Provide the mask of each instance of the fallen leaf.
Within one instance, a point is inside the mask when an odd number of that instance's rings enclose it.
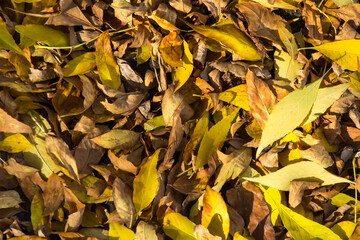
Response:
[[[43,216],[47,216],[55,212],[59,207],[62,203],[64,199],[64,185],[65,181],[57,175],[56,174],[52,174],[49,178],[46,185],[45,189],[43,193],[44,207],[43,212]]]
[[[132,192],[130,188],[120,179],[116,178],[113,185],[113,197],[116,210],[120,217],[129,228],[131,228],[135,222],[136,220],[136,212],[133,201],[132,200]]]
[[[112,130],[106,133],[91,139],[94,142],[100,146],[107,149],[120,149],[120,150],[132,148],[134,146],[139,142],[140,137],[138,133],[129,130],[113,129]]]
[[[23,55],[25,54],[22,49],[18,46],[12,36],[8,31],[6,27],[6,23],[1,19],[0,20],[0,47],[9,50],[11,50],[17,53],[18,54]]]
[[[129,240],[134,240],[134,236],[135,236],[134,232],[130,229],[118,223],[110,223],[109,226],[109,231],[108,236],[109,240],[116,240],[120,239]]]
[[[163,229],[166,235],[170,237],[174,240],[196,240],[194,233],[194,230],[196,225],[192,222],[186,217],[178,213],[169,213],[164,217],[163,224]]]
[[[245,84],[241,84],[239,85],[234,87],[220,93],[219,96],[219,100],[226,102],[243,109],[247,111],[250,111],[247,92],[247,85]]]
[[[183,67],[184,63],[183,58],[184,50],[183,41],[179,35],[175,32],[170,32],[168,35],[163,38],[160,44],[159,49],[161,53],[163,58],[166,63],[176,67]]]
[[[182,60],[183,64],[183,66],[178,66],[175,73],[174,78],[174,83],[176,87],[175,90],[176,91],[182,87],[184,85],[191,75],[193,71],[193,55],[191,54],[189,46],[187,42],[185,41],[184,40],[182,44],[183,46],[184,52]]]
[[[9,190],[7,191],[0,191],[0,209],[9,208],[17,206],[18,204],[22,202],[19,193],[13,190]]]
[[[14,134],[7,136],[4,140],[0,141],[0,150],[3,151],[11,153],[16,153],[24,151],[34,146],[27,140],[27,139],[24,135],[17,133],[15,134]]]
[[[223,239],[219,236],[215,236],[211,234],[210,234],[209,230],[204,227],[204,226],[200,224],[201,225],[196,225],[194,231],[194,235],[195,235],[197,239],[202,240],[220,240]]]
[[[155,227],[150,224],[143,221],[140,221],[138,225],[137,224],[136,232],[134,238],[134,240],[157,240],[158,238],[156,234]]]
[[[63,71],[64,76],[67,77],[79,75],[88,73],[94,68],[96,64],[95,57],[96,56],[94,52],[87,52],[83,54],[76,57],[70,61],[64,66]]]

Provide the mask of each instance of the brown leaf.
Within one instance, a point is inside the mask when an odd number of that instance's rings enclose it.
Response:
[[[65,231],[71,232],[72,231],[77,231],[81,223],[82,219],[85,209],[85,204],[81,203],[77,197],[75,195],[69,188],[65,187],[64,189],[65,195],[65,201],[66,203],[69,207],[69,213],[65,228]]]
[[[68,146],[62,139],[48,135],[45,138],[45,142],[46,150],[50,157],[60,166],[65,167],[65,172],[63,172],[79,182],[79,180],[78,169],[76,163],[76,161],[70,150]]]
[[[160,44],[159,49],[162,55],[164,61],[168,64],[174,66],[183,67],[184,63],[183,63],[182,59],[184,52],[183,45],[183,41],[179,35],[175,32],[170,32],[169,35],[165,36],[162,40]]]
[[[311,0],[306,0],[305,3],[304,8],[302,12],[303,17],[305,21],[306,28],[308,29],[310,37],[321,42],[323,39],[323,33],[321,20],[320,18],[321,16],[314,2],[310,1]]]
[[[315,182],[301,181],[291,181],[290,185],[289,196],[289,203],[292,208],[294,208],[298,206],[301,203],[305,190],[311,190],[319,186],[319,183]]]
[[[270,110],[277,102],[276,97],[265,82],[255,76],[255,75],[250,69],[247,73],[246,78],[247,86],[247,90],[249,105],[251,113],[261,128],[263,129],[268,118],[270,114]]]
[[[243,217],[251,235],[256,239],[275,239],[275,232],[270,219],[270,214],[268,206],[264,199],[262,192],[253,184],[247,181],[245,181],[240,185],[227,191],[226,193],[229,204]]]
[[[231,1],[229,0],[204,0],[202,1],[215,18],[217,18],[217,19],[221,16],[222,12],[221,12],[224,7],[225,9],[226,5]]]
[[[130,228],[132,227],[136,220],[136,212],[132,199],[132,191],[120,178],[116,178],[113,185],[113,195],[115,207],[120,218],[123,222],[123,224],[125,224]]]
[[[171,186],[177,190],[178,191],[184,194],[190,194],[199,193],[203,190],[204,190],[207,184],[208,180],[208,171],[204,169],[202,169],[196,173],[196,175],[191,176],[191,178],[185,174],[182,175],[178,178],[176,180]]]
[[[0,108],[0,130],[1,132],[14,133],[31,133],[34,131],[29,126],[17,120],[8,114],[7,112]]]
[[[138,170],[136,166],[134,166],[134,164],[126,159],[125,160],[122,156],[118,157],[114,154],[114,152],[109,150],[108,152],[108,156],[113,165],[114,165],[115,169],[119,169],[123,171],[132,173],[132,174],[136,175]]]
[[[114,101],[112,100],[105,99],[104,103],[103,101],[102,103],[107,110],[114,114],[118,114],[126,116],[131,115],[135,109],[139,106],[144,97],[144,94],[140,92],[136,92],[132,93],[118,93]]]
[[[51,214],[57,210],[64,199],[64,185],[65,181],[57,175],[54,172],[49,178],[47,182],[46,187],[43,194],[44,202],[44,211],[42,215],[47,216]]]
[[[215,236],[210,233],[208,229],[207,229],[202,225],[200,224],[195,226],[194,233],[196,237],[196,239],[201,240],[220,240],[223,239],[219,236]]]

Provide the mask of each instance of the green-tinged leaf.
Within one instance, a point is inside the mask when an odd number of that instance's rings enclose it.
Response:
[[[14,190],[10,190],[8,191],[0,191],[0,209],[9,208],[17,206],[18,204],[22,202],[22,201],[19,194],[15,191]]]
[[[354,212],[356,199],[352,197],[343,193],[338,193],[338,194],[331,198],[331,204],[337,207],[341,207],[346,204],[350,205],[353,209],[350,211],[352,215]],[[360,210],[360,202],[357,202],[357,208],[359,212]]]
[[[209,113],[210,112],[206,111],[197,123],[189,141],[186,146],[184,150],[183,157],[183,159],[186,163],[191,159],[192,151],[197,148],[206,132],[208,131],[209,119]]]
[[[161,149],[158,149],[155,153],[146,160],[145,164],[141,167],[139,172],[136,176],[134,180],[133,187],[134,191],[133,192],[133,200],[137,215],[140,215],[142,210],[149,206],[153,200],[157,192],[159,186],[159,182],[157,170],[156,166],[158,161]]]
[[[227,211],[227,207],[220,193],[214,190],[207,186],[203,200],[202,223],[203,226],[209,230],[211,234],[222,237],[222,239],[227,239],[230,227],[230,219]]]
[[[279,36],[287,51],[291,58],[292,59],[294,60],[296,56],[298,48],[297,47],[296,41],[294,36],[283,24],[277,24]]]
[[[29,139],[33,147],[23,151],[24,159],[30,166],[39,169],[45,178],[51,177],[52,173],[56,173],[60,171],[59,167],[58,167],[54,161],[48,154],[46,150],[45,143],[45,137],[47,132],[51,131],[51,126],[48,121],[35,111],[30,111],[29,114],[30,116],[24,114],[24,122],[34,129],[35,135],[29,135]]]
[[[21,37],[25,37],[30,39],[35,42],[42,42],[50,46],[54,47],[58,47],[69,46],[69,36],[62,31],[56,30],[50,27],[44,25],[28,24],[26,25],[17,25],[15,26],[15,30],[19,33]]]
[[[90,139],[94,142],[100,146],[107,149],[120,149],[120,150],[132,148],[133,147],[139,142],[140,136],[138,133],[128,130],[114,129],[110,131],[97,137]]]
[[[294,180],[307,180],[313,182],[319,182],[323,186],[327,185],[331,185],[339,183],[354,183],[347,179],[339,177],[330,173],[323,168],[319,165],[313,162],[307,161],[302,161],[300,162],[294,163],[284,167],[272,173],[260,177],[252,178],[244,178],[244,179],[252,182],[259,183],[271,187],[276,188],[282,191],[289,191],[290,187],[290,182]]]
[[[279,199],[274,199],[271,193],[262,188],[267,202],[272,202],[271,206],[276,206],[279,212],[282,221],[284,226],[291,234],[294,239],[313,239],[340,240],[341,238],[328,228],[314,221],[312,221],[305,217],[293,211],[280,203]]]
[[[284,51],[276,50],[274,54],[275,66],[275,75],[276,79],[281,79],[290,81],[294,81],[298,75],[300,70],[305,66],[301,63],[292,58],[291,55]]]
[[[355,230],[357,225],[356,223],[349,221],[343,221],[334,225],[331,229],[334,233],[335,233],[343,240],[345,240],[349,239]]]
[[[349,73],[350,82],[349,80],[350,86],[349,90],[352,92],[350,93],[352,93],[359,98],[360,98],[360,77],[358,72],[354,72],[350,74]]]
[[[360,62],[360,39],[351,39],[349,40],[343,40],[325,43],[311,48],[320,52],[329,58],[337,63],[344,68],[355,72],[358,68],[358,62]]]
[[[327,110],[335,101],[339,99],[344,92],[348,89],[349,85],[350,84],[340,84],[340,85],[324,88],[319,89],[316,99],[310,113],[303,123],[301,125],[303,126],[313,121]]]
[[[96,45],[96,49],[95,56],[98,74],[102,83],[105,85],[114,89],[118,89],[121,84],[120,72],[119,67],[113,55],[113,52],[111,46],[110,40],[109,31],[104,31],[97,41]]]
[[[150,59],[151,55],[152,46],[142,46],[137,49],[136,61],[137,59],[137,64],[142,64],[146,62]]]
[[[45,226],[46,222],[43,216],[44,208],[44,200],[42,194],[38,191],[36,191],[34,196],[31,202],[31,223],[34,231],[36,234],[40,230]]]
[[[271,187],[267,189],[268,194],[264,194],[264,198],[267,203],[268,203],[270,212],[271,222],[274,227],[276,223],[279,216],[279,210],[277,207],[276,202],[280,203],[281,201],[281,194],[279,190],[275,188],[271,188]],[[269,199],[270,197],[271,195],[271,199]]]
[[[79,75],[88,73],[94,68],[96,64],[95,59],[95,53],[93,52],[87,52],[85,53],[72,59],[67,65],[66,64],[63,70],[64,77],[67,77]]]
[[[339,7],[345,6],[352,3],[354,2],[351,0],[333,0],[334,3]]]
[[[170,213],[165,216],[163,222],[163,229],[166,235],[170,237],[174,240],[196,240],[194,233],[194,229],[196,225],[186,217],[178,213]]]
[[[18,46],[12,36],[8,31],[6,25],[6,24],[0,17],[0,48],[3,48],[7,50],[11,50],[19,54],[23,55],[25,54],[22,49]]]
[[[130,229],[121,224],[114,222],[110,223],[109,224],[109,240],[120,240],[118,239],[125,240],[134,240],[134,236],[135,236],[134,232]]]
[[[188,43],[185,41],[183,41],[183,43],[184,53],[182,58],[183,66],[178,66],[175,73],[174,78],[174,82],[176,87],[175,90],[176,91],[182,87],[184,85],[191,75],[193,70],[193,56],[190,51]]]
[[[235,109],[231,114],[224,118],[213,126],[208,132],[206,132],[200,144],[200,145],[195,165],[196,170],[208,163],[208,160],[216,151],[222,142],[224,142],[227,136],[232,123],[236,117],[239,109]]]
[[[239,232],[236,232],[234,235],[234,236],[233,240],[251,240],[254,238],[250,237],[246,237],[242,236]]]
[[[275,105],[263,130],[262,135],[259,146],[257,150],[256,156],[258,157],[264,148],[275,141],[281,138],[292,131],[302,123],[309,113],[317,96],[318,90],[323,78],[321,78],[316,81],[310,84],[306,85],[303,89],[299,89],[292,92],[285,97],[279,102]]]
[[[245,60],[254,61],[260,60],[262,58],[258,52],[256,47],[252,41],[242,32],[237,28],[235,26],[230,20],[227,19],[217,24],[212,26],[197,26],[187,23],[186,24],[194,30],[199,33],[220,43],[227,49],[232,52],[236,54],[241,58]]]
[[[162,115],[158,116],[157,116],[145,122],[144,122],[143,126],[146,132],[151,131],[160,128],[164,128],[165,126],[165,124],[164,119]]]
[[[226,102],[243,109],[247,111],[250,111],[247,93],[247,85],[245,84],[241,84],[237,86],[236,86],[225,91],[220,93],[219,96],[219,100]]]
[[[24,151],[34,146],[27,140],[27,139],[24,135],[17,133],[18,134],[13,134],[6,137],[4,140],[0,141],[0,150],[3,151],[11,153],[16,153]]]

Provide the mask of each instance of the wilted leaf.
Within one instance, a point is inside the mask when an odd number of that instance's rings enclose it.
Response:
[[[306,161],[302,161],[300,162],[294,163],[284,167],[281,169],[267,175],[259,177],[253,178],[249,178],[245,177],[246,180],[262,184],[271,187],[276,188],[282,191],[289,191],[290,187],[290,182],[294,180],[306,180],[314,182],[318,182],[323,186],[336,184],[337,183],[353,183],[349,180],[344,178],[339,177],[328,172],[323,168],[317,164],[312,162]]]
[[[28,24],[26,25],[17,25],[15,26],[15,30],[20,33],[21,37],[25,37],[32,40],[34,42],[42,42],[50,46],[54,47],[58,47],[69,46],[69,36],[63,32],[52,28],[47,26],[34,24]]]
[[[220,121],[213,126],[208,132],[206,132],[200,144],[195,166],[195,169],[198,169],[204,165],[207,164],[208,160],[216,151],[222,142],[224,142],[227,136],[232,122],[233,122],[236,117],[238,113],[238,109],[235,109],[230,115],[225,117]]]
[[[63,73],[65,77],[67,77],[79,75],[88,73],[94,68],[96,64],[95,59],[95,53],[93,52],[87,52],[77,57],[76,57],[64,66]]]
[[[270,114],[270,109],[277,103],[276,97],[265,82],[255,76],[255,75],[252,71],[248,71],[247,76],[246,74],[247,92],[250,110],[252,115],[255,119],[261,128],[264,128],[266,122]]]
[[[0,130],[1,132],[16,133],[32,133],[33,131],[29,126],[17,120],[8,114],[7,112],[0,108]]]
[[[337,63],[344,68],[355,72],[358,68],[358,61],[360,53],[360,40],[356,39],[352,39],[348,40],[343,40],[325,43],[311,48],[320,52],[329,58]]]
[[[258,53],[257,49],[252,41],[243,33],[238,29],[229,20],[225,20],[213,26],[197,26],[187,23],[186,24],[199,33],[207,37],[219,42],[221,44],[227,49],[232,52],[236,53],[239,57],[245,60],[254,61],[260,60],[261,58],[260,54]]]
[[[47,216],[49,215],[57,210],[64,199],[64,185],[62,185],[66,182],[61,178],[55,174],[52,174],[48,180],[43,194],[44,204],[43,216]]]
[[[223,199],[219,193],[207,186],[204,197],[203,202],[202,221],[202,225],[209,229],[210,233],[217,236],[221,236],[223,240],[227,238],[229,232],[230,224],[229,216],[228,214],[226,205]]]
[[[275,105],[264,128],[259,146],[257,150],[256,155],[258,157],[263,149],[270,144],[284,136],[289,133],[301,124],[306,117],[309,113],[312,107],[317,95],[319,87],[322,81],[322,77],[316,81],[306,86],[300,90],[299,89],[292,92]]]
[[[201,225],[196,225],[194,230],[194,234],[198,240],[220,240],[223,239],[219,236],[215,236],[211,234],[210,234],[209,230],[204,227],[204,226],[200,224]]]
[[[96,46],[95,58],[98,72],[101,82],[105,85],[114,89],[118,89],[120,87],[121,83],[119,67],[113,55],[111,46],[110,41],[109,31],[104,31],[100,37],[97,41]]]
[[[128,240],[134,240],[134,236],[135,236],[134,232],[130,229],[118,223],[109,223],[109,235],[108,233],[109,240],[117,240],[121,239]]]
[[[133,200],[137,215],[140,215],[142,210],[149,206],[153,200],[157,192],[159,185],[158,175],[156,166],[158,162],[159,156],[161,149],[159,149],[147,159],[145,164],[141,166],[139,173],[135,177],[133,186],[134,190],[133,195]]]
[[[192,222],[186,217],[178,213],[170,213],[165,216],[165,217],[163,221],[163,229],[166,235],[170,237],[174,240],[196,240],[194,233],[194,229],[196,225]]]
[[[4,140],[0,141],[0,150],[3,151],[11,153],[16,153],[24,151],[34,146],[27,140],[27,139],[24,135],[20,134],[14,134],[6,137]]]
[[[177,190],[178,191],[185,194],[198,193],[205,189],[206,185],[208,181],[208,172],[205,170],[200,170],[194,175],[190,178],[184,174],[177,179],[176,180],[171,186]]]
[[[11,190],[7,191],[0,191],[0,209],[7,208],[15,207],[16,206],[20,203],[22,202],[22,201],[19,194],[15,191],[14,190]]]
[[[140,92],[135,92],[131,93],[121,93],[117,94],[115,100],[110,103],[109,101],[105,100],[106,101],[102,103],[107,110],[114,114],[119,114],[127,116],[130,115],[137,109],[144,97],[144,94]]]
[[[124,222],[127,226],[132,227],[136,220],[136,212],[133,201],[132,200],[132,192],[130,188],[120,179],[116,178],[113,185],[113,197],[116,210],[120,217]]]
[[[138,225],[137,226],[135,235],[134,240],[157,240],[158,238],[156,234],[155,228],[151,225],[150,224],[143,221],[140,221]]]
[[[280,216],[285,227],[291,234],[295,239],[336,239],[340,240],[341,238],[329,229],[326,227],[316,222],[312,221],[301,215],[293,211],[280,203],[281,202],[276,200],[270,195],[270,193],[263,189],[264,195],[269,195],[266,199],[268,202],[272,201],[273,203],[278,209]]]
[[[134,146],[139,142],[140,136],[138,133],[128,130],[114,129],[110,131],[97,137],[90,139],[94,142],[100,146],[104,148],[111,149],[120,149],[120,150],[132,148]]]

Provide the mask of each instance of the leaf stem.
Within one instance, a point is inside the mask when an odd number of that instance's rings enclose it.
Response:
[[[355,204],[354,209],[355,213],[354,216],[354,223],[357,224],[357,205],[358,201],[357,196],[357,190],[358,192],[357,188],[356,173],[356,157],[354,157],[352,161],[353,171],[355,186]]]

